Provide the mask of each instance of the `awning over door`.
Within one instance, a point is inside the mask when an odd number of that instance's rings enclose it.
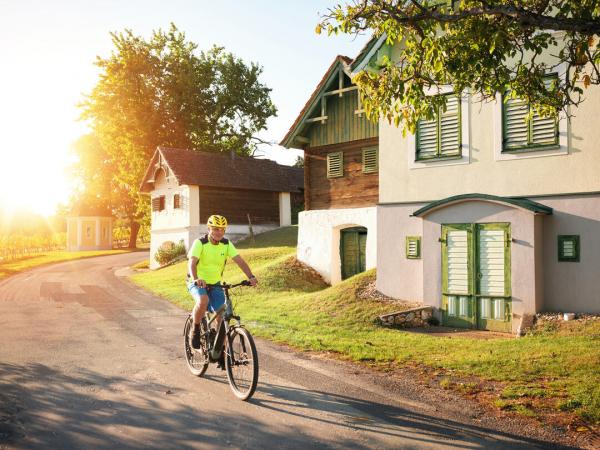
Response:
[[[455,204],[471,201],[483,201],[508,205],[530,211],[535,214],[551,215],[553,212],[552,208],[525,198],[504,197],[485,194],[472,193],[453,196],[432,202],[416,211],[411,215],[417,217],[422,217],[436,210]]]

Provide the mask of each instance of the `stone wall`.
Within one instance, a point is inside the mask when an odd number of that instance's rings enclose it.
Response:
[[[420,327],[426,327],[430,326],[429,321],[433,315],[433,308],[428,306],[422,307],[405,310],[379,316],[378,320],[381,325],[388,326],[392,326],[405,328]]]

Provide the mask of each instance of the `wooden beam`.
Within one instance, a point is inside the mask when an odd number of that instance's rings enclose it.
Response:
[[[304,152],[304,210],[306,211],[310,210],[310,162],[308,156],[309,156],[306,150]]]
[[[326,98],[325,96],[321,96],[321,115],[322,119],[324,116],[326,119]],[[325,123],[325,120],[322,120],[321,123]]]
[[[322,116],[318,117],[307,119],[304,121],[307,123],[319,122],[320,121],[321,123],[325,123],[325,122],[328,118],[328,116]]]
[[[338,85],[339,97],[342,97],[343,94],[342,89],[343,91],[344,79],[344,74],[341,68],[341,66],[338,70]]]
[[[306,137],[302,136],[296,136],[294,139],[294,141],[299,143],[302,144],[306,144],[310,143],[310,139]]]
[[[343,93],[353,91],[358,89],[358,87],[356,86],[349,86],[351,87],[341,88],[337,90],[329,91],[324,93],[323,96],[329,96],[339,94],[340,98],[341,97]]]

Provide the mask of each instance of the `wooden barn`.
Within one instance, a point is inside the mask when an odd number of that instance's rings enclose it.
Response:
[[[243,157],[233,154],[203,152],[181,149],[159,147],[154,153],[141,185],[142,192],[150,193],[152,207],[151,218],[151,268],[158,267],[154,255],[162,243],[169,241],[176,243],[183,241],[187,249],[194,239],[206,232],[206,221],[211,214],[225,215],[229,223],[226,236],[234,241],[248,235],[250,223],[255,234],[292,224],[292,205],[302,201],[303,193],[303,169],[280,165],[270,160]]]
[[[379,125],[367,119],[361,106],[357,87],[351,81],[351,59],[344,56],[337,56],[326,72],[281,143],[283,147],[304,149],[304,168],[305,210],[299,216],[298,259],[315,268],[325,279],[333,284],[376,265],[377,204],[379,196],[379,174],[378,165]]]

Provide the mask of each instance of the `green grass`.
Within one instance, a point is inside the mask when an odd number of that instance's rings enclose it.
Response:
[[[53,251],[4,263],[0,263],[0,279],[19,273],[32,268],[44,265],[78,259],[129,252],[129,250],[105,250],[101,251],[81,251],[77,252],[59,251]]]
[[[294,226],[274,233],[257,236],[255,249],[246,241],[237,246],[259,280],[258,288],[236,290],[233,295],[236,310],[254,334],[304,350],[336,352],[341,357],[383,368],[406,364],[419,366],[429,373],[441,369],[445,377],[440,384],[445,388],[466,385],[454,382],[452,377],[468,376],[501,383],[506,386],[499,400],[507,409],[531,416],[531,406],[522,399],[563,398],[562,410],[569,410],[594,423],[600,423],[600,321],[578,324],[566,329],[542,330],[520,339],[476,339],[454,335],[450,338],[381,327],[373,321],[378,315],[394,311],[398,307],[391,303],[360,299],[357,293],[376,276],[374,270],[361,274],[330,288],[295,261]],[[189,310],[193,304],[184,283],[185,262],[157,271],[132,275],[134,282]],[[235,264],[228,264],[224,278],[231,283],[241,280],[243,276]],[[475,390],[469,385],[465,392]]]

